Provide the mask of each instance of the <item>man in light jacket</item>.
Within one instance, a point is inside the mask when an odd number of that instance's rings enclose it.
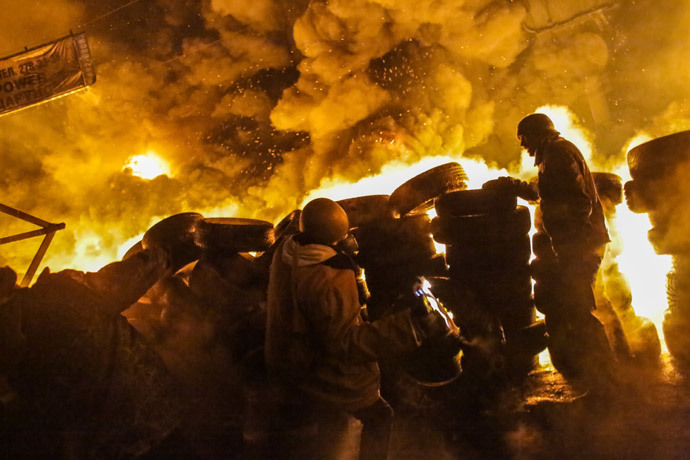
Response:
[[[437,316],[417,317],[408,309],[371,323],[364,322],[355,276],[357,267],[349,256],[336,248],[335,244],[347,236],[349,229],[348,217],[342,208],[332,200],[321,198],[309,202],[303,209],[300,220],[300,232],[285,240],[275,253],[271,267],[268,296],[265,354],[269,372],[305,395],[327,405],[345,410],[363,423],[360,445],[360,459],[387,459],[393,413],[392,409],[380,394],[380,374],[377,360],[416,349],[426,337],[445,332]]]

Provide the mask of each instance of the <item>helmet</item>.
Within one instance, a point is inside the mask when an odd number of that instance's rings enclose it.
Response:
[[[557,132],[552,121],[547,115],[539,113],[534,113],[527,116],[520,121],[517,128],[517,135],[545,133],[550,132]]]
[[[301,213],[300,218],[300,230],[314,241],[323,244],[329,244],[340,241],[348,234],[349,228],[349,221],[346,213],[341,206],[334,201],[326,198],[318,198],[307,203]]]

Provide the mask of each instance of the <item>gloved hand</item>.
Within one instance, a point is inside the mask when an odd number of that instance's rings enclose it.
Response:
[[[488,181],[482,185],[482,190],[491,190],[511,194],[528,201],[535,201],[539,199],[538,188],[536,182],[526,182],[519,179],[507,176],[503,176],[496,179]]]
[[[507,176],[503,176],[496,179],[485,182],[482,186],[482,189],[487,190],[492,190],[505,192],[513,194],[517,194],[517,191],[521,183],[522,182],[518,179]]]

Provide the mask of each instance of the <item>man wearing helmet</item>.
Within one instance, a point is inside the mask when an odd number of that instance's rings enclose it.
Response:
[[[387,459],[393,411],[379,393],[380,377],[377,359],[411,350],[419,346],[425,337],[433,334],[434,328],[410,314],[409,309],[370,323],[363,321],[355,275],[357,267],[348,255],[337,249],[336,244],[348,235],[349,225],[347,214],[338,204],[328,199],[320,198],[307,203],[300,216],[300,232],[286,239],[276,250],[271,267],[268,296],[265,356],[269,372],[315,401],[347,411],[363,423],[360,447],[360,459]]]
[[[562,295],[558,299],[559,307],[545,313],[550,340],[549,349],[555,365],[563,372],[570,376],[583,378],[587,386],[592,389],[600,383],[599,379],[607,375],[613,357],[602,324],[591,314],[595,307],[593,285],[606,245],[610,241],[601,204],[590,171],[582,154],[574,144],[561,137],[548,116],[537,112],[522,119],[518,124],[517,135],[521,145],[534,160],[539,172],[537,183],[528,183],[512,178],[503,177],[485,184],[483,188],[504,188],[529,201],[539,201],[543,230],[550,236],[554,253],[557,259],[560,278],[563,285]]]

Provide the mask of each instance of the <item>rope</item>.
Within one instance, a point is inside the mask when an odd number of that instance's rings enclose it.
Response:
[[[80,25],[79,27],[82,28],[86,27],[88,25],[100,20],[117,12],[127,7],[140,1],[141,0],[133,0],[112,10],[85,23]]]

